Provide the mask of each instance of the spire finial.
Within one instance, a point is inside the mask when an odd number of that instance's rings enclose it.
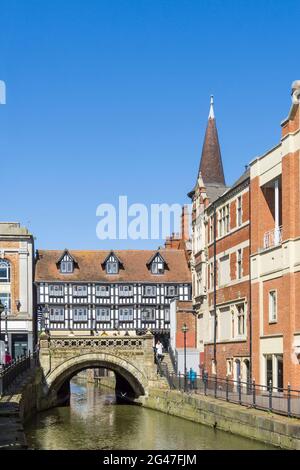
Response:
[[[213,119],[215,118],[214,111],[214,99],[213,95],[211,95],[210,100],[210,104],[209,119]]]

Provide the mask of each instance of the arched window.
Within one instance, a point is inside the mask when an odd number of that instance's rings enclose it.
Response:
[[[6,283],[10,282],[10,263],[6,260],[1,260],[0,263],[0,282]]]

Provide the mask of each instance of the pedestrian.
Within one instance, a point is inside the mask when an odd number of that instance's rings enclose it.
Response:
[[[156,344],[156,352],[157,360],[160,361],[162,360],[163,356],[163,348],[162,343],[158,340]]]
[[[5,364],[7,365],[11,364],[12,360],[12,356],[10,355],[9,351],[6,351],[5,356]]]
[[[191,391],[195,389],[196,382],[196,378],[197,376],[195,371],[194,371],[191,366],[190,369],[188,373],[188,378]]]

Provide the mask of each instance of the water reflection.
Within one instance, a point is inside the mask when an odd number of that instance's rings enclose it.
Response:
[[[74,378],[71,384],[71,407],[60,407],[41,413],[27,426],[26,433],[29,446],[34,449],[141,449],[149,450],[164,449],[265,449],[269,447],[251,440],[242,438],[204,426],[158,412],[136,406],[116,404],[114,392],[108,389],[101,389]]]

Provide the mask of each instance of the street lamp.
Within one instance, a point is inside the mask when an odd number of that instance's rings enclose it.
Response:
[[[5,307],[2,303],[1,298],[0,301],[0,342],[1,340],[1,318],[2,314],[5,309]],[[1,360],[0,365],[2,365],[2,361]],[[4,361],[5,363],[5,358]]]
[[[187,388],[187,376],[186,359],[186,335],[189,330],[189,329],[186,324],[187,323],[184,323],[181,329],[182,332],[184,336],[184,389],[186,392]]]
[[[2,314],[5,309],[5,307],[2,303],[1,298],[0,301],[0,341],[1,339],[1,320]]]

